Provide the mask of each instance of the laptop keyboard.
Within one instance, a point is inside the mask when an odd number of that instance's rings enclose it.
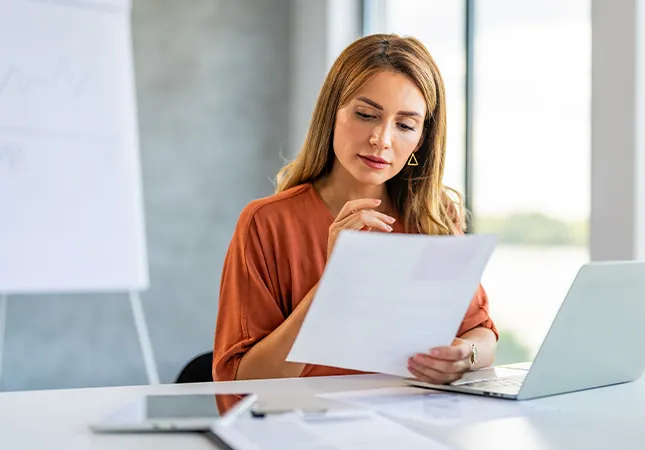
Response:
[[[479,381],[460,385],[469,388],[473,388],[478,390],[491,391],[506,393],[517,393],[524,382],[527,373],[522,373],[522,374],[489,380]]]

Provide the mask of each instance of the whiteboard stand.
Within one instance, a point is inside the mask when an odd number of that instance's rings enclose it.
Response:
[[[130,291],[129,296],[138,337],[143,357],[149,384],[153,385],[157,385],[160,383],[149,333],[146,323],[145,317],[141,302],[139,293],[135,291]]]
[[[2,383],[3,357],[4,343],[6,331],[5,329],[7,312],[7,295],[0,292],[0,390],[2,390]]]
[[[151,342],[141,302],[139,293],[135,291],[129,291],[129,298],[132,309],[137,334],[143,356],[145,368],[149,384],[156,385],[160,383]],[[0,392],[2,388],[3,360],[4,352],[4,343],[6,332],[7,302],[7,294],[0,294]]]

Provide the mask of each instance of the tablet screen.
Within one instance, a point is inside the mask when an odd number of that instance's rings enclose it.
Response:
[[[204,395],[158,395],[145,397],[145,419],[183,419],[206,418],[216,418],[227,411],[219,411],[223,404],[227,410],[248,394],[206,394]]]
[[[252,405],[257,396],[247,393],[235,393],[233,394],[198,394],[176,395],[151,395],[143,396],[123,406],[105,417],[101,421],[90,424],[93,430],[99,432],[116,432],[139,431],[172,430],[203,431],[209,429],[213,422],[230,411],[236,414],[243,412]],[[237,407],[233,412],[232,407]]]

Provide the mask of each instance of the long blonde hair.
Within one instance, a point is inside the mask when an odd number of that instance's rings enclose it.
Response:
[[[437,235],[460,234],[465,228],[465,222],[462,196],[454,190],[443,185],[446,143],[446,113],[445,90],[440,72],[432,56],[420,41],[411,37],[403,37],[393,34],[374,34],[359,39],[347,47],[336,60],[329,72],[319,94],[308,132],[301,150],[294,160],[278,171],[276,192],[280,192],[304,183],[312,183],[330,173],[335,157],[333,146],[333,134],[337,111],[351,99],[355,92],[377,73],[384,70],[396,71],[405,75],[414,81],[425,97],[427,109],[421,146],[415,154],[419,166],[407,166],[386,183],[388,193],[409,231]]]

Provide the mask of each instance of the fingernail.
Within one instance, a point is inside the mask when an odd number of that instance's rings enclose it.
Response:
[[[395,218],[394,218],[390,216],[388,216],[388,220],[390,223],[394,223],[395,222]]]
[[[376,204],[380,204],[381,202],[381,200],[379,199],[375,199]]]
[[[435,349],[433,349],[430,354],[433,356],[439,356],[439,351]]]
[[[386,224],[386,229],[387,227],[388,231],[392,231],[393,229],[391,226],[387,225]]]

